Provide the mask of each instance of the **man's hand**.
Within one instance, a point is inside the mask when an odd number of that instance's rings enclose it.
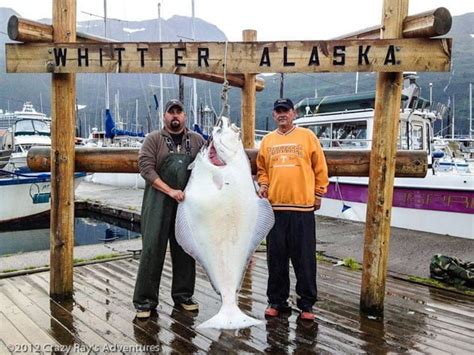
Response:
[[[171,189],[168,193],[169,196],[177,201],[178,203],[184,201],[185,195],[183,191],[181,190],[179,190]]]
[[[258,196],[261,198],[268,198],[268,186],[266,185],[261,185],[259,188],[258,192]]]
[[[319,210],[321,207],[321,199],[317,197],[315,198],[314,207],[315,211]]]

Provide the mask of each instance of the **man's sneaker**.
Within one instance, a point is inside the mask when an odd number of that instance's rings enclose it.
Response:
[[[197,302],[196,302],[191,298],[190,298],[180,303],[175,304],[175,306],[179,307],[187,311],[197,311],[199,310],[199,306]]]
[[[151,314],[151,310],[138,310],[137,308],[136,313],[136,318],[141,319],[146,319],[150,318]]]
[[[311,311],[313,310],[309,310],[305,311],[302,311],[300,315],[300,319],[302,320],[313,321],[315,320],[315,314]]]
[[[278,309],[271,306],[270,306],[266,308],[265,313],[264,313],[266,317],[275,317],[279,315],[279,311]]]

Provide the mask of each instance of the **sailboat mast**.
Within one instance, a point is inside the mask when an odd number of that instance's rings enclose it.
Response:
[[[472,83],[470,83],[469,86],[469,99],[470,97],[469,106],[470,111],[469,122],[469,136],[471,140],[473,138],[472,117]]]
[[[161,128],[161,124],[163,115],[164,114],[163,109],[164,102],[163,97],[163,74],[161,73],[159,74],[160,88],[160,93],[159,112],[159,116],[158,120],[159,128]],[[161,3],[158,3],[158,39],[160,43],[162,41],[162,37],[161,16]]]
[[[453,99],[452,114],[451,131],[451,138],[454,139],[455,134],[454,130],[455,118],[455,96],[453,93]]]
[[[105,73],[105,106],[106,110],[110,110],[109,88],[108,75],[109,74]],[[107,35],[107,2],[108,1],[104,0],[104,38],[108,38]]]
[[[194,124],[199,124],[198,120],[197,111],[198,111],[197,104],[197,92],[196,79],[193,79],[193,110]],[[194,0],[191,0],[192,4],[192,26],[191,28],[192,32],[192,40],[195,41],[195,13]]]

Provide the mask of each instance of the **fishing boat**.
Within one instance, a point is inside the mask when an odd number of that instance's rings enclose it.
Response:
[[[429,170],[425,178],[395,178],[391,222],[391,226],[465,238],[474,239],[474,173],[459,160],[454,163],[455,168],[447,169],[443,163],[450,152],[439,154],[440,146],[435,147],[433,139],[433,123],[441,118],[446,109],[443,105],[431,103],[420,96],[420,89],[416,82],[416,75],[410,74],[405,76],[406,84],[403,88],[400,116],[400,131],[397,150],[425,151],[428,158]],[[340,95],[317,98],[303,99],[295,105],[298,117],[295,121],[296,125],[308,128],[314,131],[325,150],[371,150],[373,130],[375,93],[359,93],[361,94]],[[368,187],[368,178],[360,177],[342,177],[331,177],[327,193],[317,214],[333,217],[365,222]]]
[[[2,203],[0,205],[0,224],[32,218],[42,214],[46,213],[50,210],[51,190],[51,173],[31,173],[25,174],[0,170],[0,194]],[[75,173],[75,189],[85,175],[82,173]]]

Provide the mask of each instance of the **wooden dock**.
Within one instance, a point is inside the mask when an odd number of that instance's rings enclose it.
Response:
[[[359,313],[359,301],[361,272],[324,262],[318,263],[318,277],[319,299],[315,307],[317,318],[315,322],[299,321],[297,311],[268,320],[262,319],[266,304],[266,282],[267,274],[265,253],[256,253],[245,276],[239,298],[239,305],[245,312],[263,320],[261,325],[237,331],[197,330],[196,326],[217,313],[221,301],[212,289],[202,269],[198,268],[195,297],[201,306],[198,314],[174,309],[170,295],[171,277],[170,259],[166,260],[160,293],[161,297],[158,312],[146,321],[136,321],[131,301],[139,260],[131,258],[74,268],[74,301],[64,303],[52,301],[49,296],[49,273],[45,272],[0,280],[0,353],[24,352],[29,353],[41,352],[48,353],[55,350],[74,353],[105,353],[143,353],[166,352],[189,353],[262,353],[267,352],[290,353],[294,352],[381,353],[395,352],[471,354],[474,347],[474,297],[459,294],[406,282],[389,277],[385,302],[385,316],[383,320],[371,319]]]
[[[158,312],[146,321],[136,321],[131,300],[139,260],[131,258],[78,267],[74,269],[74,301],[65,303],[55,302],[49,298],[49,273],[45,272],[0,280],[0,354],[17,351],[31,353],[40,352],[49,353],[54,350],[75,353],[85,353],[90,350],[94,353],[152,353],[156,352],[205,353],[275,352],[282,353],[303,352],[372,353],[405,352],[470,354],[474,348],[474,298],[447,291],[402,281],[389,277],[385,301],[385,318],[381,320],[367,318],[359,314],[359,300],[361,273],[325,262],[318,263],[319,300],[315,307],[318,319],[314,322],[298,320],[298,312],[263,321],[261,325],[236,331],[222,331],[211,329],[197,330],[196,326],[217,313],[221,301],[212,289],[202,269],[198,268],[195,297],[201,306],[198,314],[174,309],[170,295],[171,279],[171,264],[167,257],[161,287],[161,298]],[[265,253],[256,253],[245,276],[239,298],[239,306],[246,312],[262,320],[266,302],[265,290],[267,274]]]

